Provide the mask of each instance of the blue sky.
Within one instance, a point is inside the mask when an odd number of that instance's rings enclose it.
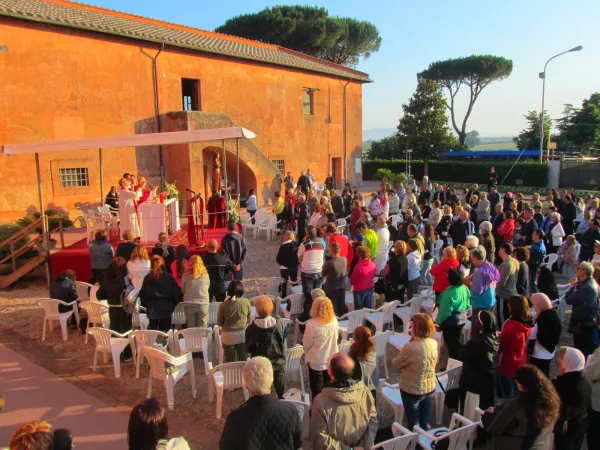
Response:
[[[580,0],[573,2],[554,0],[506,0],[502,1],[446,0],[371,0],[322,0],[315,3],[328,8],[330,15],[347,16],[370,21],[377,26],[383,39],[381,50],[357,68],[368,73],[375,82],[364,86],[363,97],[363,130],[395,127],[402,114],[402,104],[408,101],[416,85],[416,73],[426,68],[432,61],[475,54],[494,54],[512,59],[514,63],[513,73],[508,79],[491,85],[484,90],[476,104],[468,124],[468,130],[478,130],[482,136],[513,136],[526,125],[523,116],[529,109],[540,110],[542,84],[538,76],[548,58],[572,47],[583,45],[582,52],[567,54],[551,62],[547,70],[546,107],[552,118],[558,118],[565,103],[580,105],[582,100],[600,89],[600,29],[597,24],[600,13],[600,0]],[[223,3],[197,0],[176,0],[169,2],[153,0],[83,0],[87,3],[176,23],[212,30],[231,17],[239,14],[259,11],[265,7],[285,3],[281,1],[251,0],[229,0]],[[288,4],[302,3],[295,0]]]

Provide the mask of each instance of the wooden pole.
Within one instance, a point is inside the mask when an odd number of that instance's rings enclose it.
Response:
[[[225,190],[225,209],[226,221],[227,223],[229,219],[228,204],[228,190],[227,169],[226,151],[225,146],[225,140],[222,140],[223,158],[224,178]]]
[[[48,285],[48,289],[50,288],[51,278],[50,262],[49,239],[47,225],[47,223],[45,219],[43,197],[41,179],[41,172],[40,167],[39,154],[35,152],[35,159],[37,179],[38,189],[38,198],[41,216],[42,230],[42,243],[45,255],[45,259],[46,276]]]
[[[100,202],[101,206],[103,206],[105,200],[103,192],[104,192],[103,187],[103,163],[102,152],[102,148],[98,148],[99,154],[99,159],[100,179]]]
[[[240,169],[239,148],[239,139],[236,139],[236,146],[237,168],[237,179],[236,183],[237,195],[237,202],[238,210],[240,207],[240,199],[241,195],[240,182]]]

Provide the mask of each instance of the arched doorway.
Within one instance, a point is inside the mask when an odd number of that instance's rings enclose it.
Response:
[[[254,189],[256,192],[257,184],[256,176],[251,168],[240,158],[239,163],[239,188],[237,185],[237,159],[235,154],[227,151],[226,156],[227,181],[233,192],[240,192],[242,197],[247,197],[249,189]],[[222,183],[224,183],[225,175],[225,165],[223,161],[223,151],[221,147],[209,146],[204,148],[202,152],[203,158],[204,182],[204,194],[207,199],[212,193],[213,167],[215,156],[218,152],[221,162],[221,173]]]

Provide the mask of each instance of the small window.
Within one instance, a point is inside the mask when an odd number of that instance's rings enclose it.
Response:
[[[200,111],[200,97],[199,80],[193,79],[188,79],[182,78],[181,84],[182,88],[182,107],[184,111]]]
[[[285,161],[283,160],[272,160],[272,163],[277,169],[281,174],[285,174]]]
[[[305,115],[313,115],[314,113],[314,90],[309,88],[304,88],[303,91],[303,111]]]
[[[60,188],[85,187],[89,186],[89,181],[88,168],[60,168],[59,172]]]

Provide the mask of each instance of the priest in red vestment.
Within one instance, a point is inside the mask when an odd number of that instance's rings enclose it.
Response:
[[[225,197],[220,195],[218,192],[214,192],[208,203],[209,223],[208,227],[212,229],[217,228],[224,228],[226,224],[225,221],[225,209],[226,205],[225,201]]]

